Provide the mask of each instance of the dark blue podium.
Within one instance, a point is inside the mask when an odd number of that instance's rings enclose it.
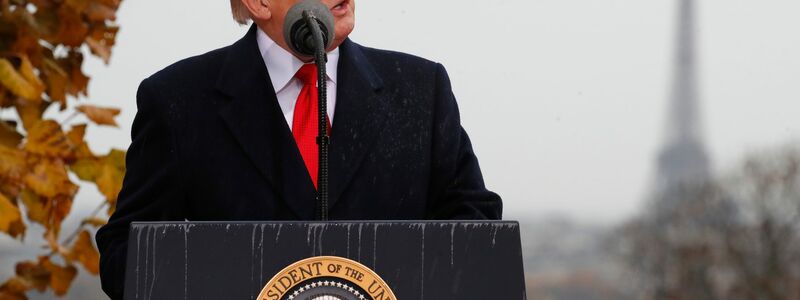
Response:
[[[413,300],[473,299],[478,300],[503,299],[525,299],[525,292],[519,228],[517,222],[495,221],[490,222],[375,221],[371,222],[244,222],[222,223],[200,222],[158,223],[132,223],[126,270],[125,299],[199,299],[336,300],[390,299]]]

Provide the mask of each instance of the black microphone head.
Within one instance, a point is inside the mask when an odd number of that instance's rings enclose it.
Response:
[[[319,25],[326,49],[332,45],[335,36],[334,23],[334,18],[327,6],[323,4],[318,0],[303,0],[289,9],[285,18],[284,25],[284,37],[290,49],[297,55],[304,58],[312,58],[314,55],[314,44],[311,30],[304,19],[303,13],[307,12],[312,15]]]

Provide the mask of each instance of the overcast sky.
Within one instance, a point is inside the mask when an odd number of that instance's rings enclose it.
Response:
[[[654,158],[661,144],[670,79],[676,0],[500,0],[485,2],[445,0],[358,1],[357,6],[357,26],[351,38],[364,45],[412,53],[444,64],[449,71],[461,109],[463,125],[470,134],[488,185],[504,197],[507,218],[560,214],[586,221],[616,221],[633,214],[640,206],[654,177]],[[800,68],[800,0],[715,0],[699,2],[699,27],[703,122],[708,149],[717,170],[729,169],[747,152],[800,139]],[[130,142],[130,127],[135,111],[135,92],[140,80],[178,60],[231,44],[245,33],[247,28],[236,25],[230,18],[228,1],[222,0],[127,0],[121,6],[118,20],[122,28],[109,66],[90,58],[85,69],[92,77],[89,102],[123,108],[119,129],[90,128],[89,139],[96,151],[105,153],[110,147],[127,148]],[[78,198],[82,210],[94,206],[100,198],[93,186],[84,186]]]

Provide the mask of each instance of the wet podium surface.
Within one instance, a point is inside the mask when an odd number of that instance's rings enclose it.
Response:
[[[206,222],[132,223],[127,259],[125,299],[256,299],[268,281],[288,266],[303,259],[321,256],[334,256],[356,261],[375,272],[390,287],[397,299],[406,300],[481,299],[526,299],[518,222],[499,221],[485,222],[383,221],[360,222]]]

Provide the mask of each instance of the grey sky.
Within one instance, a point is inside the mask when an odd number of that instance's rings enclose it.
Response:
[[[502,0],[487,2],[442,0],[358,1],[356,28],[352,38],[363,45],[412,53],[444,64],[448,68],[462,112],[463,123],[470,134],[489,187],[504,196],[507,218],[558,213],[590,221],[613,221],[634,213],[646,194],[654,172],[653,159],[660,145],[670,76],[676,0]],[[800,2],[793,0],[699,0],[701,95],[708,148],[718,170],[728,168],[747,152],[800,138],[800,17]],[[105,153],[109,147],[128,148],[130,127],[135,111],[135,92],[140,80],[175,61],[230,44],[242,36],[247,28],[238,26],[230,18],[228,1],[152,0],[124,0],[118,20],[122,27],[110,66],[90,58],[86,70],[93,78],[90,88],[91,103],[122,108],[121,129],[91,128],[89,134],[94,150]],[[84,186],[79,197],[81,210],[95,205],[100,197],[93,186]]]

